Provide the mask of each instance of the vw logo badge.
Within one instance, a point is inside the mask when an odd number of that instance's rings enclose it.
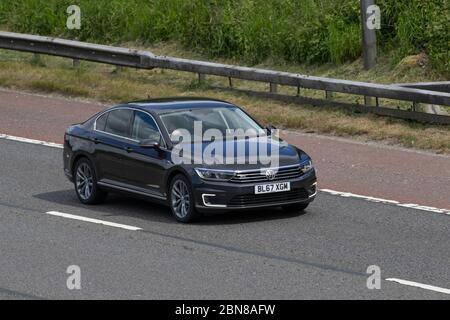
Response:
[[[268,169],[270,170],[266,170],[265,173],[265,175],[268,180],[273,180],[275,178],[276,174],[274,170]]]

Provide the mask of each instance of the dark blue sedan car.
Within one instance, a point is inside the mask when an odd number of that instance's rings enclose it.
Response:
[[[228,102],[201,98],[166,98],[117,105],[102,111],[83,123],[71,126],[66,130],[64,148],[64,169],[66,176],[74,183],[76,194],[83,204],[93,204],[104,201],[108,192],[122,192],[168,205],[176,219],[181,222],[189,222],[199,218],[202,213],[281,206],[290,210],[304,210],[316,195],[316,175],[311,159],[305,152],[279,139],[273,127],[264,128],[240,108]]]

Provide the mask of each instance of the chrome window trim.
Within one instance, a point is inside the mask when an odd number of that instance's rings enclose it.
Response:
[[[155,123],[158,129],[158,131],[164,144],[163,149],[167,149],[167,144],[165,140],[161,130],[156,120],[153,115],[146,111],[137,108],[129,107],[114,107],[116,108],[106,110],[101,113],[95,118],[93,130],[99,132],[116,137],[138,143],[141,141],[130,138],[118,135],[101,130],[97,130],[97,120],[102,116],[107,113],[118,110],[131,110],[137,112],[141,112],[146,114],[150,116]],[[106,121],[105,126],[105,128],[107,123]]]

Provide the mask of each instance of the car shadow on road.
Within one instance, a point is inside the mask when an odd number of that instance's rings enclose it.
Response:
[[[150,220],[154,222],[169,223],[176,223],[170,215],[168,208],[162,205],[139,199],[129,197],[119,194],[109,194],[105,202],[101,204],[93,205],[85,205],[80,203],[72,188],[68,189],[32,195],[36,198],[56,204],[54,211],[62,211],[66,213],[75,214],[81,209],[85,211],[91,211],[101,213],[101,217],[109,217],[118,216],[131,217],[141,219]],[[67,207],[73,207],[77,210],[73,212],[65,212],[66,211],[71,210]],[[65,208],[58,209],[58,207],[64,206]]]
[[[57,205],[53,210],[60,211],[76,215],[79,209],[101,213],[103,217],[119,216],[130,217],[155,222],[171,224],[177,223],[171,215],[169,208],[160,204],[120,194],[109,194],[107,200],[102,204],[89,206],[81,204],[72,189],[61,190],[33,195],[34,198],[46,201],[62,206],[77,208],[76,212],[66,212],[67,208],[58,209]],[[199,225],[216,225],[235,224],[250,223],[268,220],[275,220],[293,218],[301,216],[304,212],[292,212],[285,211],[279,208],[270,208],[272,209],[243,210],[225,213],[206,215],[199,221],[194,224]]]
[[[241,210],[225,213],[205,215],[197,224],[202,225],[218,225],[251,223],[263,221],[276,220],[295,218],[301,216],[307,212],[299,211],[286,211],[279,208],[269,208],[265,209]]]

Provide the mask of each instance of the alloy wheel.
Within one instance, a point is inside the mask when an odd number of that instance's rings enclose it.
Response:
[[[91,169],[88,164],[84,163],[82,163],[78,166],[76,174],[76,188],[79,195],[83,200],[88,200],[91,196],[93,191],[94,185],[94,180],[93,173]]]
[[[190,208],[190,196],[189,192],[188,187],[185,182],[181,180],[176,180],[173,185],[171,192],[172,207],[174,212],[179,218],[183,218],[187,216],[189,212]]]

